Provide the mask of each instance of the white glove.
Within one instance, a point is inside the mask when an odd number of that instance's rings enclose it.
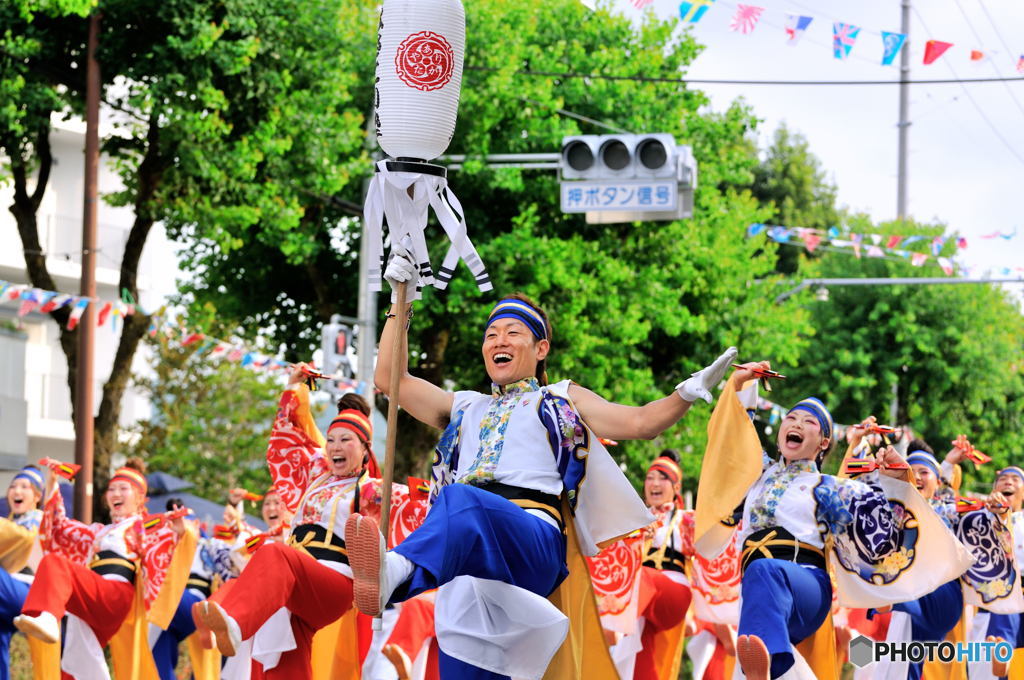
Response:
[[[384,274],[384,278],[392,288],[391,301],[394,305],[397,301],[397,284],[401,282],[407,282],[406,302],[411,303],[419,299],[421,295],[418,285],[418,269],[407,252],[398,252],[393,254]]]
[[[709,366],[691,375],[691,377],[675,386],[677,392],[685,401],[694,402],[699,398],[711,404],[712,398],[710,390],[717,386],[724,377],[738,353],[736,347],[730,347]]]

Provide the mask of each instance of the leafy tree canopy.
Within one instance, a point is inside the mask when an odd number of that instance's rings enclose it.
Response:
[[[571,378],[611,399],[636,404],[661,396],[732,343],[741,345],[745,357],[768,355],[795,359],[808,328],[804,311],[771,307],[769,289],[752,281],[773,274],[775,252],[742,239],[746,225],[770,216],[749,191],[758,163],[751,133],[757,121],[740,103],[719,114],[705,111],[706,97],[683,83],[658,83],[526,75],[520,71],[622,75],[683,74],[700,48],[675,20],[661,22],[648,14],[639,25],[602,9],[594,13],[578,3],[545,3],[538,0],[487,0],[467,4],[468,43],[459,121],[449,152],[473,156],[449,181],[465,206],[472,237],[488,266],[498,295],[519,289],[537,298],[553,317],[555,344],[548,374],[554,379]],[[361,203],[361,184],[351,180],[327,202],[308,195],[297,230],[287,232],[274,216],[251,213],[234,222],[210,213],[204,221],[183,209],[173,220],[191,244],[183,264],[197,275],[189,293],[197,300],[210,302],[245,333],[266,332],[289,348],[290,358],[307,357],[316,339],[316,326],[331,311],[354,314],[359,220],[308,219],[335,209],[339,202]],[[559,211],[554,174],[485,166],[484,154],[558,151],[563,135],[609,132],[559,112],[565,110],[635,132],[672,132],[681,143],[692,144],[701,167],[694,219],[675,222],[595,225]],[[484,379],[479,356],[481,326],[496,294],[480,295],[462,269],[446,293],[428,292],[417,310],[410,336],[415,371],[440,384],[449,380],[461,388],[479,387]],[[377,16],[372,4],[358,1],[338,9],[346,34],[344,76],[350,95],[331,124],[364,138],[364,117],[371,105]],[[623,443],[616,451],[637,475],[660,446],[681,445],[694,452],[685,465],[695,475],[703,445],[703,405],[685,423],[654,443]],[[437,433],[404,422],[399,473],[420,470]],[[371,163],[342,146],[334,146],[334,163],[368,177]],[[439,231],[430,235],[440,257],[444,247]],[[301,148],[301,118],[291,152]],[[262,175],[276,168],[263,163],[256,170]],[[324,261],[333,263],[330,274],[317,263]]]

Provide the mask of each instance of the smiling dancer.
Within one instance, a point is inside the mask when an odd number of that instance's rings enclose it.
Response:
[[[180,596],[161,587],[178,582],[167,577],[174,564],[175,547],[186,530],[182,519],[178,518],[156,530],[145,530],[142,522],[147,489],[143,462],[132,458],[111,477],[104,497],[113,523],[87,525],[67,517],[55,476],[51,474],[40,532],[44,555],[15,626],[24,633],[50,643],[57,642],[61,638],[60,618],[69,615],[61,669],[74,676],[110,677],[102,649],[118,632],[135,607],[133,625],[143,625],[146,614],[143,604],[156,602],[158,595],[168,595],[175,603]],[[128,640],[122,652],[112,650],[115,673],[126,677],[131,674],[125,664],[133,666],[148,660],[136,656],[144,651],[132,646],[133,640]]]
[[[894,481],[907,478],[906,464],[890,446],[872,460],[883,467],[854,481],[821,474],[818,467],[833,443],[834,423],[823,402],[811,397],[798,402],[782,419],[776,440],[782,457],[776,462],[764,460],[757,434],[736,394],[755,374],[755,369],[769,369],[768,362],[746,364],[733,375],[712,416],[698,495],[696,549],[712,558],[732,535],[733,508],[742,501],[743,571],[737,657],[747,678],[757,680],[811,672],[801,658],[798,666],[794,645],[810,639],[816,660],[807,660],[819,678],[837,675],[834,635],[830,627],[832,587],[826,567],[826,550],[831,546],[844,569],[836,570],[841,590],[845,579],[860,578],[859,589],[880,591],[885,580],[893,582],[915,556],[905,546],[903,505],[889,500],[885,485],[895,484],[903,503],[910,503],[922,513],[930,512],[910,485]],[[956,577],[967,560],[953,544],[938,547],[949,550]],[[933,568],[928,551],[918,544],[916,561],[925,560],[944,582],[950,567]],[[812,637],[820,630],[826,631],[820,644]],[[924,593],[936,586],[922,581]],[[932,533],[932,529],[923,525],[918,531]],[[912,589],[918,584],[900,584]],[[909,599],[901,589],[900,599]]]
[[[1021,507],[1024,503],[1024,470],[1016,466],[1008,466],[998,472],[988,500],[988,504],[1009,529],[1013,542],[1014,562],[1008,566],[1013,570],[1013,575],[1019,580],[1024,574],[1024,512]],[[1006,641],[1011,643],[1015,650],[1011,663],[993,661],[992,674],[997,677],[1018,677],[1015,673],[1024,675],[1024,653],[1018,650],[1024,649],[1024,614],[1019,613],[1001,614],[984,612],[989,615],[985,634],[988,641]],[[983,613],[975,618],[975,625],[985,625]],[[1014,673],[1010,673],[1011,665]]]
[[[633,680],[675,680],[683,650],[685,620],[691,599],[691,593],[685,573],[687,564],[693,553],[692,522],[685,527],[683,521],[685,511],[680,494],[682,477],[678,454],[672,450],[665,450],[650,464],[644,483],[644,500],[658,521],[644,542],[644,559],[640,576],[640,615],[644,620],[641,638],[642,649],[636,655]]]
[[[38,467],[31,465],[23,468],[14,476],[7,491],[7,500],[10,511],[10,518],[0,518],[0,597],[0,680],[7,680],[9,676],[9,649],[11,637],[15,631],[14,618],[20,614],[32,580],[33,570],[38,567],[39,557],[37,535],[43,512],[38,507],[41,501],[44,485],[43,474]],[[39,653],[48,651],[31,638],[34,667],[40,664]],[[40,674],[40,668],[36,668],[36,677],[45,677]]]
[[[352,585],[347,546],[342,538],[345,519],[356,513],[379,511],[379,470],[371,448],[372,434],[369,405],[359,395],[347,394],[339,401],[339,412],[322,438],[310,414],[309,390],[305,383],[312,367],[301,364],[294,367],[282,398],[266,455],[275,487],[288,512],[294,513],[289,543],[268,542],[258,548],[225,597],[196,603],[196,615],[205,628],[213,631],[218,648],[224,656],[234,656],[244,641],[252,639],[252,658],[262,665],[265,678],[311,678],[314,634],[350,612],[352,601]],[[355,618],[345,641],[355,645]],[[354,654],[346,671],[358,670],[359,661]]]
[[[942,642],[960,621],[964,610],[963,586],[959,577],[914,600],[894,604],[889,622],[886,640],[890,642]],[[957,508],[955,490],[948,485],[954,476],[953,467],[963,459],[962,452],[954,447],[942,465],[938,462],[931,447],[921,439],[913,439],[907,445],[906,461],[910,466],[915,486],[921,495],[949,529],[955,531],[959,525],[961,516]],[[874,671],[878,677],[920,680],[925,667],[924,662],[902,662],[881,663]],[[877,423],[872,415],[858,426],[850,429],[847,434],[850,452],[863,450],[865,434]]]
[[[575,638],[551,667],[548,662],[561,646],[567,624],[564,616],[551,610],[547,599],[568,575],[589,590],[589,571],[573,550],[577,537],[584,554],[596,555],[598,546],[647,525],[652,518],[598,438],[623,439],[652,438],[677,422],[696,399],[709,396],[735,354],[734,348],[677,387],[677,392],[641,407],[619,406],[570,381],[548,386],[545,365],[551,349],[552,329],[543,311],[523,295],[511,295],[494,305],[482,330],[482,360],[492,384],[491,393],[450,392],[408,373],[406,355],[400,367],[400,404],[413,418],[444,431],[434,458],[430,510],[423,525],[392,551],[387,551],[375,522],[353,516],[345,527],[355,576],[355,604],[366,614],[377,615],[387,602],[400,602],[440,585],[436,610],[441,676],[447,679],[535,676],[547,670],[565,678],[576,677],[585,663],[611,665],[591,600],[590,637]],[[415,291],[417,271],[405,256],[397,255],[384,275],[391,285],[403,280]],[[380,340],[380,356],[388,357],[399,333],[391,313]],[[379,389],[388,390],[392,366],[380,360],[374,379]],[[592,644],[595,653],[582,652],[582,661],[564,656]],[[472,621],[489,621],[494,628],[482,628]],[[572,612],[569,620],[579,622],[582,617]]]

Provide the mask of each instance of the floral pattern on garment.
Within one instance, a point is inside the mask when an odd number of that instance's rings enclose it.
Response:
[[[476,457],[469,469],[458,481],[462,483],[484,483],[494,481],[505,439],[505,432],[514,409],[526,394],[539,390],[540,386],[536,378],[531,377],[508,385],[502,390],[498,385],[492,385],[492,394],[493,400],[481,422],[479,436],[480,446]]]
[[[38,509],[34,509],[22,514],[13,516],[12,521],[19,526],[30,531],[38,531],[43,517],[43,512]]]
[[[902,506],[892,506],[881,488],[871,483],[868,478],[860,480],[842,479],[829,475],[822,475],[819,483],[814,489],[814,496],[817,503],[816,519],[825,525],[833,536],[849,535],[855,537],[857,546],[862,558],[867,561],[877,561],[898,551],[900,547]]]
[[[782,497],[798,475],[805,472],[818,473],[817,468],[812,460],[798,460],[770,468],[766,474],[759,494],[752,503],[750,509],[750,526],[753,531],[776,526],[775,513]]]

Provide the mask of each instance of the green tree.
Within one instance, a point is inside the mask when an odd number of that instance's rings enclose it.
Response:
[[[829,183],[819,161],[811,152],[806,138],[783,124],[775,130],[772,141],[755,170],[752,192],[761,204],[771,208],[770,224],[826,230],[837,224],[839,216],[836,206],[836,187]],[[783,248],[778,251],[777,271],[786,274],[795,274],[799,266],[799,249]]]
[[[700,48],[676,20],[660,21],[649,13],[639,25],[606,10],[592,12],[579,3],[546,3],[539,0],[486,0],[467,4],[468,43],[459,122],[449,151],[472,157],[449,180],[465,207],[472,237],[489,268],[498,295],[518,288],[538,298],[554,317],[555,346],[549,372],[553,380],[570,377],[612,399],[636,404],[660,395],[734,342],[746,357],[767,354],[796,360],[807,327],[804,312],[772,307],[769,287],[754,282],[773,273],[776,251],[744,240],[745,226],[770,216],[749,191],[758,162],[752,134],[756,119],[740,104],[720,113],[705,113],[706,96],[685,84],[685,70]],[[315,344],[315,327],[330,310],[353,314],[359,219],[305,221],[293,234],[303,244],[292,249],[280,243],[281,226],[264,216],[248,213],[246,225],[210,213],[206,222],[182,209],[170,223],[189,243],[183,265],[194,273],[189,293],[196,302],[211,302],[244,334],[265,333],[288,348],[290,359],[306,358]],[[559,211],[554,174],[487,167],[480,157],[489,153],[548,152],[559,149],[563,135],[608,131],[560,113],[564,110],[633,131],[665,131],[694,146],[701,170],[695,218],[676,222],[593,225]],[[485,381],[478,356],[482,323],[495,295],[480,295],[462,268],[446,293],[427,293],[415,316],[410,337],[414,371],[438,384],[478,387]],[[340,10],[345,21],[351,98],[338,116],[360,121],[372,102],[376,6],[366,1],[348,3]],[[684,462],[691,474],[697,470],[704,437],[700,404],[692,417],[657,441],[624,444],[615,450],[636,477],[660,445],[682,445],[693,454]],[[399,472],[421,472],[438,433],[403,420]],[[360,202],[359,183],[352,181],[325,202],[310,194],[303,210],[317,213]],[[566,73],[620,76],[682,76],[676,83],[535,75]],[[345,263],[331,272],[307,266],[324,258]],[[431,231],[438,258],[444,249],[439,235]],[[367,177],[372,166],[359,158],[358,172]],[[330,305],[320,303],[319,290],[328,290]]]
[[[240,486],[259,492],[269,486],[270,479],[265,460],[267,444],[283,382],[281,378],[234,361],[212,358],[201,341],[182,347],[181,337],[162,334],[146,341],[152,352],[151,373],[135,378],[135,383],[150,400],[153,411],[152,418],[141,421],[130,429],[132,443],[126,454],[143,456],[149,471],[163,471],[195,483],[191,493],[210,499],[224,499],[227,489]]]
[[[897,424],[908,424],[934,447],[940,457],[950,448],[949,443],[958,433],[966,433],[979,448],[995,458],[994,466],[1015,461],[1024,444],[1021,409],[1024,398],[1024,316],[1008,292],[995,285],[903,285],[830,287],[827,300],[816,300],[811,292],[797,295],[782,307],[808,307],[814,331],[797,363],[782,365],[789,378],[772,398],[786,404],[813,393],[828,402],[838,423],[854,423],[871,414],[888,423],[894,398]],[[934,260],[920,268],[901,258],[859,258],[839,252],[828,254],[802,268],[803,277],[904,277],[943,276]],[[850,229],[856,233],[919,234],[927,238],[908,248],[927,253],[932,238],[945,232],[943,225],[920,225],[910,222],[891,222],[873,226],[863,217],[852,217]],[[966,465],[969,477],[987,483],[993,470]],[[952,256],[955,238],[947,239],[944,255]]]
[[[120,263],[119,287],[138,298],[137,271],[143,248],[155,223],[183,214],[204,227],[196,252],[207,246],[266,248],[300,260],[325,300],[338,288],[336,276],[345,274],[345,258],[325,248],[318,259],[307,229],[337,222],[327,206],[305,207],[307,194],[335,194],[351,180],[353,163],[361,165],[362,117],[340,107],[356,74],[348,65],[347,27],[337,3],[286,0],[103,0],[99,58],[103,75],[102,96],[113,131],[102,140],[104,151],[117,168],[126,189],[105,198],[114,205],[132,206],[135,216]],[[14,200],[10,208],[16,219],[31,284],[55,290],[40,243],[37,214],[53,165],[49,139],[51,118],[81,115],[84,108],[86,16],[93,2],[66,0],[48,2],[23,0],[0,5],[0,149],[6,158],[4,179],[13,184]],[[111,452],[117,448],[118,419],[134,355],[151,319],[139,311],[125,320],[111,371],[104,385],[95,422],[96,485],[105,485]],[[68,309],[54,311],[69,369],[69,386],[74,394],[77,372],[77,332],[65,330]],[[287,286],[261,270],[241,269],[235,275],[276,303]],[[260,221],[275,228],[249,234],[245,229]]]

